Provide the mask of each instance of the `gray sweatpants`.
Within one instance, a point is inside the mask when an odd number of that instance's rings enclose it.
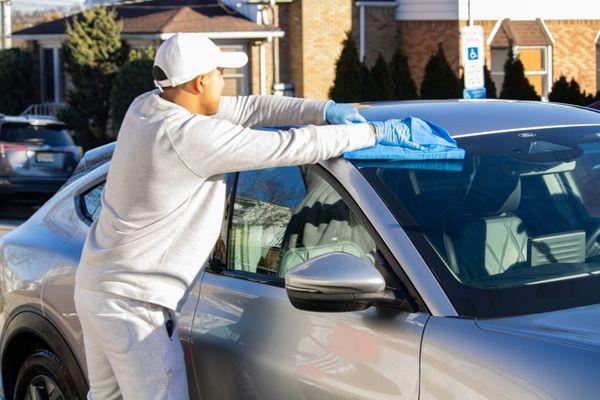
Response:
[[[90,388],[87,396],[87,400],[110,400],[114,399],[137,400],[188,400],[188,388],[182,347],[178,335],[178,325],[175,312],[161,306],[106,293],[76,287],[74,297],[77,314],[81,323]],[[167,322],[170,318],[174,327],[170,337],[167,331]]]

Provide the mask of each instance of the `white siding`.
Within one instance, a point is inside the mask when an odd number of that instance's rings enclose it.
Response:
[[[396,13],[396,20],[458,20],[458,0],[398,0],[398,5]]]
[[[600,19],[600,1],[594,0],[559,0],[471,0],[471,12],[474,20],[496,20],[504,18],[510,18],[514,20],[531,20],[537,18],[549,20],[584,19]],[[461,20],[468,20],[468,0],[457,0],[460,4],[460,16]]]
[[[600,19],[600,0],[569,0],[569,6],[565,7],[565,0],[471,0],[471,11],[474,20],[496,20],[504,18],[510,18],[514,20],[528,20],[539,18],[551,20],[562,19]],[[396,16],[397,20],[455,20],[460,16],[460,20],[468,20],[468,0],[397,0],[398,4]]]

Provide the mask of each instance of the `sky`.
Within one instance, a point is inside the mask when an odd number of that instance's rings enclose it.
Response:
[[[13,9],[19,11],[27,12],[39,10],[49,9],[61,7],[81,6],[84,2],[84,0],[13,0]]]

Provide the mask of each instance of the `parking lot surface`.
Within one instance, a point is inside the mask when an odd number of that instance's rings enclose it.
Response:
[[[39,205],[31,206],[33,205],[26,205],[13,204],[9,205],[0,205],[0,239],[9,232],[27,220],[39,207]]]

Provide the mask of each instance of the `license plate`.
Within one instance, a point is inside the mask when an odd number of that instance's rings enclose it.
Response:
[[[39,152],[37,153],[36,154],[36,160],[37,162],[50,163],[54,162],[54,155],[53,153],[49,153]]]

